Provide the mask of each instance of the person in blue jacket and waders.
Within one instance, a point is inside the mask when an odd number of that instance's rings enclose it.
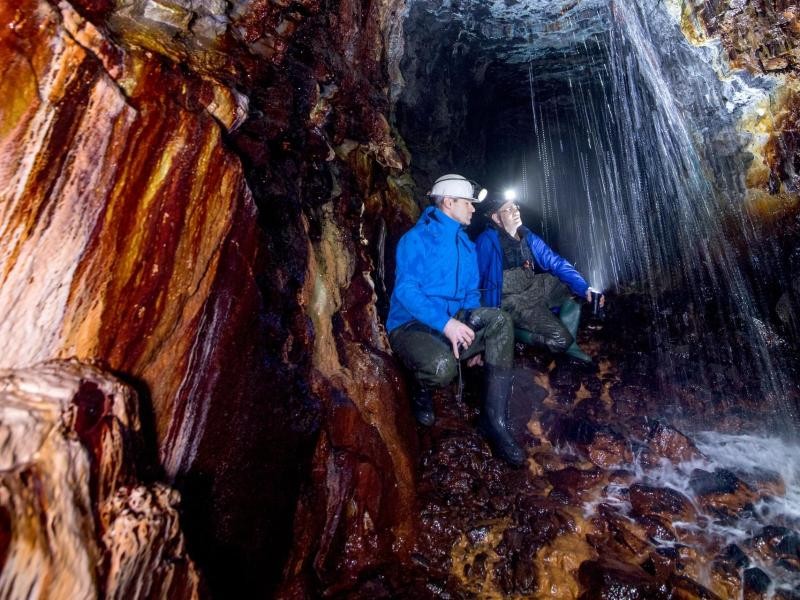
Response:
[[[460,360],[469,366],[485,364],[484,398],[480,426],[496,452],[509,463],[521,466],[526,455],[508,432],[508,408],[513,383],[512,372],[514,337],[512,321],[505,312],[497,308],[480,306],[479,276],[475,246],[464,231],[475,211],[474,204],[483,201],[485,190],[476,195],[474,184],[461,175],[449,174],[437,179],[428,195],[432,205],[425,209],[415,226],[401,237],[397,248],[395,286],[391,297],[387,328],[392,349],[414,376],[413,410],[418,423],[431,426],[435,419],[431,390],[448,384],[456,377]]]
[[[483,306],[501,307],[513,317],[516,339],[533,346],[543,346],[555,353],[562,353],[583,363],[592,363],[592,358],[580,349],[576,342],[581,308],[572,295],[592,301],[590,288],[579,272],[566,260],[556,253],[539,237],[522,225],[519,207],[513,200],[493,199],[486,202],[484,213],[491,222],[476,240]],[[606,299],[600,295],[600,307]],[[557,316],[553,311],[554,307],[560,309]]]

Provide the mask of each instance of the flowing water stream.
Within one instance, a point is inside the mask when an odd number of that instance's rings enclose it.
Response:
[[[678,492],[692,504],[692,518],[671,524],[676,538],[652,540],[666,552],[688,548],[709,559],[740,551],[743,557],[739,566],[760,577],[759,569],[770,578],[766,598],[800,589],[800,566],[797,562],[800,522],[800,446],[790,441],[797,438],[797,411],[793,397],[794,385],[784,370],[781,340],[770,330],[755,293],[740,266],[753,259],[730,242],[731,232],[748,245],[755,231],[742,204],[742,193],[726,174],[715,173],[710,160],[716,149],[706,146],[682,94],[708,94],[703,78],[687,71],[679,93],[668,75],[670,48],[662,49],[654,38],[652,18],[644,18],[641,6],[629,0],[617,0],[608,6],[611,29],[605,42],[592,49],[599,58],[592,84],[585,79],[568,80],[570,107],[538,100],[534,72],[528,70],[534,143],[524,179],[536,186],[525,195],[537,201],[542,235],[572,257],[594,286],[603,289],[639,289],[649,301],[659,370],[653,385],[667,391],[688,376],[675,357],[682,352],[691,354],[690,380],[709,390],[716,385],[710,369],[722,367],[752,374],[751,385],[742,393],[763,399],[763,421],[741,435],[706,431],[693,436],[704,458],[676,464],[665,460],[656,466],[635,462],[635,479],[606,486],[603,497],[584,506],[588,518],[602,509],[632,520],[631,483]],[[723,511],[701,493],[703,473],[732,474],[748,484],[752,502]],[[716,414],[723,417],[739,400],[723,393],[717,396]],[[713,576],[710,570],[691,574],[696,581],[711,588]],[[765,429],[774,431],[781,437],[747,435]],[[767,491],[759,487],[759,478],[774,482]],[[761,265],[761,272],[769,278],[771,265]],[[714,426],[714,422],[697,422],[698,429]]]
[[[612,507],[618,514],[628,518],[634,512],[628,490],[635,484],[676,491],[691,502],[694,518],[671,523],[677,538],[653,539],[662,550],[675,550],[684,546],[710,559],[716,556],[740,553],[740,561],[745,568],[757,568],[767,574],[771,583],[768,598],[777,590],[795,591],[800,585],[800,573],[796,559],[800,541],[796,531],[800,525],[800,448],[781,439],[710,432],[695,433],[694,440],[703,457],[675,464],[665,459],[654,466],[635,461],[635,477],[624,484],[606,486],[604,496],[583,506],[587,518],[596,514],[600,506]],[[696,579],[702,584],[713,588],[711,569],[707,567]],[[749,483],[726,489],[725,477],[735,478]],[[712,480],[712,488],[722,480],[721,488],[710,494],[706,483],[698,474]],[[719,479],[709,478],[710,473],[723,474]],[[732,506],[745,508],[737,511],[723,510]]]

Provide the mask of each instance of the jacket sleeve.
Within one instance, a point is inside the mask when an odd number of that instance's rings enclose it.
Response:
[[[491,284],[490,280],[491,260],[491,245],[486,234],[480,234],[476,241],[476,247],[479,277],[479,288],[484,306],[491,306],[491,304],[487,304],[488,294],[488,290]]]
[[[496,251],[493,246],[491,235],[488,231],[484,231],[476,240],[476,244],[479,272],[479,287],[481,294],[482,305],[488,307],[496,307],[500,305],[498,284],[496,271],[498,270]]]
[[[587,283],[578,271],[574,268],[572,264],[556,253],[540,238],[534,234],[529,232],[527,237],[529,245],[536,261],[542,269],[551,273],[570,288],[574,294],[581,297],[585,297],[588,287]]]
[[[396,254],[396,280],[394,292],[397,299],[413,318],[439,331],[443,331],[450,317],[442,306],[432,301],[424,291],[425,278],[424,267],[426,262],[421,244],[415,236],[405,235],[399,242]]]

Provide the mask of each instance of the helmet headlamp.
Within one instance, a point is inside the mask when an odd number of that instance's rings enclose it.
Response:
[[[462,199],[475,203],[483,202],[489,192],[484,188],[480,188],[478,184],[474,181],[457,174],[448,174],[440,177],[435,181],[433,186],[428,195],[429,197],[436,196],[443,197],[445,196]]]

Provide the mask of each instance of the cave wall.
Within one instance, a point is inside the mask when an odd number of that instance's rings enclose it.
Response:
[[[197,400],[216,385],[204,367],[226,351],[219,328],[255,295],[246,270],[255,257],[255,208],[238,159],[223,147],[220,124],[235,107],[228,92],[212,83],[181,76],[174,65],[117,48],[68,4],[57,9],[45,2],[27,2],[15,9],[3,9],[4,89],[2,156],[3,198],[3,283],[0,300],[7,313],[0,328],[4,368],[19,367],[59,356],[102,360],[108,367],[145,381],[151,395],[164,468],[171,478],[191,463],[197,431],[202,430],[207,408]]]
[[[796,282],[800,276],[800,256],[797,249],[800,238],[800,178],[800,150],[797,133],[800,120],[800,9],[792,2],[755,0],[743,3],[720,1],[708,3],[673,3],[671,10],[688,41],[709,55],[709,61],[728,94],[723,100],[745,143],[742,150],[749,159],[739,172],[744,179],[743,218],[728,218],[726,228],[739,256],[739,263],[754,288],[762,312],[773,331],[794,348],[800,347],[800,323],[795,316],[800,308],[800,291]]]
[[[0,588],[3,598],[128,598],[159,597],[177,600],[204,597],[201,578],[187,551],[179,513],[180,494],[161,482],[148,481],[147,464],[141,460],[142,427],[136,390],[100,369],[78,362],[53,360],[30,368],[0,371]]]
[[[0,304],[7,315],[0,326],[3,367],[21,367],[50,358],[71,357],[103,366],[134,383],[140,393],[141,412],[160,463],[155,475],[178,486],[189,548],[214,593],[265,593],[275,589],[292,545],[284,589],[291,596],[355,582],[362,571],[402,554],[412,533],[414,435],[405,406],[404,382],[391,359],[381,321],[392,276],[391,248],[417,212],[404,171],[407,161],[388,124],[391,62],[397,58],[400,2],[233,2],[196,5],[189,2],[27,1],[0,9],[0,52],[3,57],[0,147],[3,247]]]

